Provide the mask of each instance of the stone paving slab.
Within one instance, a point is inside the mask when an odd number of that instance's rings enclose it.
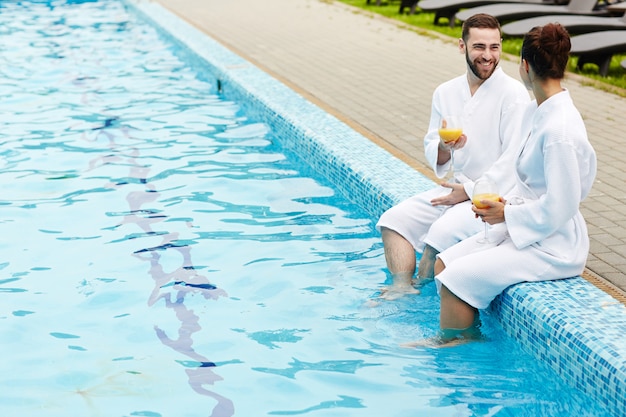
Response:
[[[434,179],[425,163],[422,141],[428,123],[431,93],[438,84],[465,71],[464,57],[458,53],[457,40],[430,32],[408,28],[403,24],[330,0],[155,0],[236,53],[349,125],[423,174]],[[626,107],[626,98],[593,87],[581,77],[572,74],[564,81],[585,121],[590,139],[598,155],[598,174],[594,188],[582,207],[589,229],[591,248],[584,277],[621,300],[626,300],[626,154],[623,150]],[[516,57],[502,58],[501,65],[508,74],[518,77],[518,62]]]

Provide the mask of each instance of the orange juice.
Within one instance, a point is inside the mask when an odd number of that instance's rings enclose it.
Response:
[[[481,204],[480,201],[485,200],[496,202],[500,201],[500,197],[499,194],[495,193],[486,193],[482,194],[479,194],[472,197],[472,202],[477,208],[482,209],[490,207],[487,205]]]
[[[454,141],[458,139],[462,134],[462,129],[460,128],[440,128],[439,130],[439,134],[443,141],[447,143],[448,142]]]

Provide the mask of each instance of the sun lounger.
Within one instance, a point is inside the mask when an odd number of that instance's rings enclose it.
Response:
[[[590,63],[597,65],[599,68],[599,73],[603,76],[607,75],[613,54],[626,53],[626,30],[618,30],[616,31],[605,31],[590,33],[571,37],[571,48],[570,55],[579,56],[577,66],[580,70],[585,64]]]
[[[615,2],[609,2],[606,6],[606,10],[610,13],[615,16],[620,16],[626,13],[626,1],[622,0],[619,0]]]
[[[621,61],[620,66],[625,69],[626,69],[626,59],[625,59]]]
[[[409,8],[409,14],[414,14],[416,10],[418,3],[419,0],[402,0],[400,5],[399,8],[399,13],[401,14],[403,13],[405,8]]]
[[[553,22],[557,22],[564,26],[571,35],[608,30],[626,30],[626,13],[622,17],[566,15],[550,15],[524,19],[506,24],[502,26],[503,33],[510,36],[522,36],[531,29],[537,26],[541,26]]]
[[[405,8],[409,8],[409,12],[410,14],[414,14],[419,0],[400,0],[399,13],[401,14],[403,13]],[[376,0],[376,6],[380,6],[382,2],[382,0]],[[366,0],[366,4],[371,4],[373,0]]]
[[[553,0],[422,0],[419,6],[422,11],[431,12],[435,12],[434,24],[438,25],[441,18],[447,18],[450,26],[450,27],[454,27],[455,23],[454,17],[457,12],[462,9],[501,3],[523,3],[546,4],[554,4]],[[560,1],[568,1],[566,0],[557,0]]]
[[[456,18],[462,21],[477,13],[486,13],[492,15],[502,22],[516,20],[545,15],[608,15],[606,9],[597,8],[597,0],[571,0],[569,4],[565,5],[525,4],[524,3],[510,4],[494,4],[466,9],[456,14]]]

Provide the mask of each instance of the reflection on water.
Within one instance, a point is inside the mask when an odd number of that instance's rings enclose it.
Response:
[[[210,283],[206,276],[200,275],[196,272],[191,256],[191,248],[187,245],[178,245],[179,233],[160,234],[161,244],[154,248],[142,249],[135,252],[138,259],[149,262],[149,273],[154,281],[154,288],[148,300],[148,305],[153,305],[163,298],[166,308],[171,309],[180,323],[176,338],[169,337],[166,332],[157,326],[153,328],[162,343],[192,360],[194,365],[188,365],[184,372],[188,375],[190,387],[198,393],[215,399],[219,403],[214,407],[213,416],[229,416],[234,415],[233,401],[203,387],[206,385],[210,386],[222,378],[213,371],[214,363],[204,356],[196,352],[193,347],[193,334],[201,330],[198,316],[185,306],[185,298],[189,293],[198,292],[207,300],[215,300],[227,294]],[[147,187],[145,192],[133,192],[128,194],[129,214],[125,216],[122,224],[134,224],[148,236],[154,235],[153,224],[166,220],[168,215],[155,215],[148,210],[142,212],[142,206],[151,204],[159,199],[160,195],[146,177],[150,170],[138,169],[129,162],[130,168],[129,177],[137,179]],[[175,250],[181,255],[181,265],[169,273],[164,271],[159,252],[165,250]],[[172,288],[164,291],[166,287]]]
[[[385,282],[383,247],[370,219],[320,179],[310,177],[281,151],[271,127],[242,115],[238,105],[214,94],[212,82],[178,57],[176,50],[149,26],[136,20],[118,1],[0,2],[0,72],[0,142],[0,234],[0,263],[2,386],[0,402],[3,415],[38,416],[213,416],[217,417],[277,415],[372,416],[604,415],[502,335],[488,316],[484,319],[487,342],[440,350],[399,348],[400,343],[432,335],[437,329],[438,299],[433,284],[426,285],[422,295],[371,306],[367,302]]]

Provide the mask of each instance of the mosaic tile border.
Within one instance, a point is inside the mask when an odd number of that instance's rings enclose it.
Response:
[[[168,34],[173,41],[192,51],[219,81],[219,86],[226,97],[247,104],[246,112],[271,125],[285,141],[284,146],[304,159],[315,171],[323,174],[346,195],[376,218],[387,208],[409,196],[432,187],[432,182],[340,121],[312,104],[285,86],[156,4],[149,1],[136,1],[128,4]],[[622,414],[626,408],[626,306],[580,277],[557,281],[517,285],[508,289],[491,304],[490,311],[499,321],[504,329],[539,359],[548,364],[567,381],[589,394],[617,416]]]

